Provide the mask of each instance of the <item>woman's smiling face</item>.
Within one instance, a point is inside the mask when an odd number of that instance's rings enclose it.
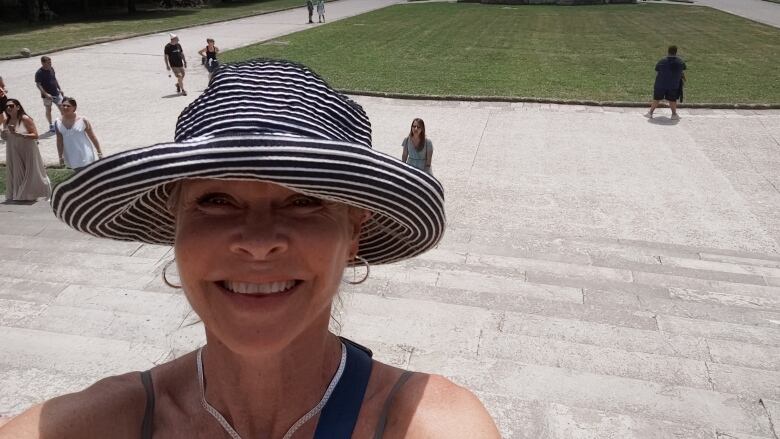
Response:
[[[176,218],[176,234],[175,253],[182,285],[190,302],[208,330],[234,351],[252,352],[277,350],[305,331],[328,323],[332,301],[338,290],[342,274],[348,260],[356,254],[361,223],[368,217],[364,211],[339,203],[308,196],[275,184],[255,181],[194,179],[182,182],[174,210]]]

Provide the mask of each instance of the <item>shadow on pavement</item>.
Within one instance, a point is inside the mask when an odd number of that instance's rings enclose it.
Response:
[[[655,124],[658,125],[675,125],[679,123],[681,119],[673,120],[669,117],[663,116],[655,116],[655,117],[647,119],[649,123]]]
[[[6,200],[1,203],[0,204],[11,205],[33,205],[38,201],[36,200]]]

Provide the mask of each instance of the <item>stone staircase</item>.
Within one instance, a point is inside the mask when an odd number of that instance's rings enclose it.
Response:
[[[780,431],[780,321],[780,256],[636,241],[569,238],[524,234],[519,236],[452,230],[437,249],[411,261],[373,269],[371,280],[356,290],[345,316],[344,331],[372,346],[382,342],[399,366],[442,373],[477,391],[497,420],[505,437],[518,438],[677,438],[777,438]]]
[[[343,289],[335,319],[343,334],[375,349],[377,358],[400,367],[440,373],[478,392],[507,438],[777,438],[780,431],[780,256],[627,240],[557,237],[550,234],[510,234],[454,227],[437,248],[416,259],[392,265],[373,267],[368,282]],[[54,219],[44,202],[32,206],[0,204],[0,415],[11,415],[40,400],[83,387],[105,375],[147,368],[202,344],[202,332],[180,291],[164,287],[158,275],[169,256],[170,248],[94,239],[66,228]]]

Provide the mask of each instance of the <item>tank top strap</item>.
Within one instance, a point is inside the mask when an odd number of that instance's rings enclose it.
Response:
[[[141,439],[152,439],[153,429],[153,418],[155,406],[155,400],[153,383],[150,370],[140,372],[141,379],[146,395],[146,403],[141,430]]]
[[[395,384],[389,393],[386,399],[375,430],[374,439],[382,439],[387,421],[387,417],[394,398],[396,394],[406,382],[415,372],[409,371],[404,371]]]
[[[341,339],[347,350],[347,361],[342,377],[321,413],[314,436],[315,439],[339,439],[350,438],[355,427],[372,369],[372,354],[371,350],[343,337]]]

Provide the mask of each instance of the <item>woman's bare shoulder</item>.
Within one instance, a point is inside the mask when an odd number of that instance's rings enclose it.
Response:
[[[384,434],[385,439],[405,438],[409,439],[420,438],[444,438],[499,439],[500,435],[493,420],[480,400],[469,390],[456,384],[443,376],[421,373],[414,373],[400,390],[394,399]]]
[[[108,437],[117,438],[127,437],[136,438],[140,435],[140,426],[145,406],[145,392],[138,372],[132,372],[127,374],[105,378],[82,391],[57,397],[32,407],[0,427],[0,439],[33,439],[102,438]]]

